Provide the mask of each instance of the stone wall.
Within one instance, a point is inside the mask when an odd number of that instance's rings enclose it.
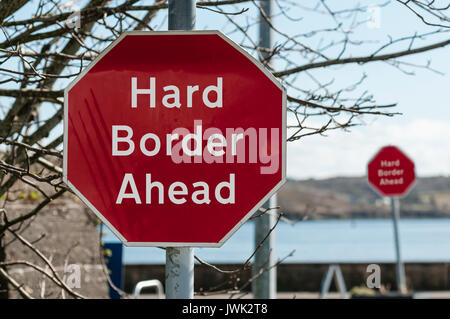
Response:
[[[47,206],[34,217],[26,221],[20,228],[20,234],[35,245],[52,263],[60,276],[68,285],[75,286],[74,291],[88,297],[95,298],[108,298],[108,289],[105,275],[101,262],[100,242],[99,233],[97,229],[95,216],[91,213],[80,203],[71,199],[61,199]],[[38,298],[70,298],[70,296],[41,273],[25,265],[8,266],[8,272],[18,283],[24,283],[24,289],[32,296]],[[44,269],[49,270],[44,261],[35,253],[7,232],[4,239],[6,258],[7,262],[24,260],[35,264]],[[16,216],[27,213],[34,208],[36,204],[22,205],[16,204],[8,207],[8,218],[12,219]],[[9,290],[9,298],[20,298],[19,294],[10,285]]]
[[[73,272],[66,265],[75,264],[80,268],[80,288],[73,289],[83,295],[93,298],[108,298],[108,290],[105,274],[101,264],[100,239],[96,224],[96,217],[78,201],[71,198],[64,198],[49,205],[33,218],[22,224],[20,234],[32,242],[46,257],[50,259],[61,277],[68,279]],[[283,292],[308,291],[319,291],[321,282],[328,266],[324,264],[281,264],[277,270],[278,291]],[[450,268],[445,263],[415,263],[406,265],[406,271],[408,286],[416,291],[450,290]],[[70,297],[41,274],[24,265],[8,267],[8,273],[19,282],[25,284],[24,289],[34,297],[56,298]],[[242,286],[251,277],[251,269],[244,270],[238,277],[218,272],[206,266],[195,265],[195,291],[229,289]],[[159,279],[163,284],[165,280],[165,265],[124,265],[124,291],[130,292],[138,281],[150,279]],[[7,262],[25,260],[33,263],[45,269],[46,265],[34,252],[22,244],[7,232],[3,240]],[[367,264],[341,264],[347,288],[365,285]],[[381,283],[390,290],[396,289],[394,264],[381,264]],[[36,203],[11,205],[7,210],[10,219],[28,212],[35,207]],[[243,265],[219,265],[223,270],[239,269]],[[9,287],[9,298],[16,298],[20,297],[15,290]],[[249,290],[251,285],[247,285],[245,289]]]
[[[277,269],[277,287],[279,292],[297,292],[301,291],[312,292],[320,291],[321,282],[328,268],[327,264],[289,264],[280,264]],[[408,287],[414,291],[450,290],[450,267],[443,263],[412,263],[405,266]],[[244,271],[240,276],[238,281],[226,274],[218,272],[206,266],[200,265],[195,265],[195,291],[206,291],[212,287],[219,289],[232,289],[236,283],[238,287],[249,280],[251,274],[251,270]],[[139,280],[158,279],[164,284],[165,278],[165,265],[125,265],[125,282],[124,287],[126,292],[131,292],[134,286]],[[340,264],[348,291],[354,287],[365,286],[368,274],[366,270],[368,264]],[[395,264],[379,263],[381,270],[381,284],[388,289],[396,290]],[[243,265],[217,265],[222,269],[238,269]],[[336,290],[333,282],[331,288],[332,292]],[[248,285],[245,290],[250,290],[252,286]]]

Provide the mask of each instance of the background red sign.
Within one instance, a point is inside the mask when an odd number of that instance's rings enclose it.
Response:
[[[394,146],[386,146],[379,151],[368,164],[368,180],[370,185],[383,196],[401,196],[406,194],[414,183],[415,179],[414,165],[413,161],[406,156],[401,150]]]
[[[124,34],[102,53],[65,91],[65,139],[64,180],[73,190],[126,245],[179,246],[219,246],[269,198],[285,182],[285,92],[277,80],[259,63],[238,46],[219,32],[194,31],[190,32],[134,32]],[[200,155],[182,157],[175,160],[166,151],[182,139],[169,142],[166,135],[180,128],[193,136],[185,146],[192,150],[196,147],[195,134],[205,134],[209,127],[226,134],[227,129],[255,129],[257,143],[247,136],[238,144],[236,152],[246,151],[245,162],[238,162],[231,152],[228,138],[226,147],[220,147],[223,140],[215,138],[207,149],[208,140],[204,139]],[[225,150],[224,162],[210,162],[218,157]],[[204,155],[207,150],[215,152],[216,156]],[[234,158],[235,162],[227,162],[227,158]],[[264,153],[271,155],[271,162]],[[279,134],[271,134],[274,128]],[[132,151],[129,140],[134,143]],[[206,195],[205,186],[210,190]]]

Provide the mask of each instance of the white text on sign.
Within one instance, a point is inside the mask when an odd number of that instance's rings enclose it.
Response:
[[[379,185],[398,185],[403,184],[403,177],[404,171],[403,169],[399,169],[400,165],[400,160],[396,160],[390,161],[384,160],[380,162],[382,169],[378,169],[378,177],[380,177],[380,181]]]
[[[193,125],[193,129],[179,127],[163,135],[148,131],[141,136],[136,136],[133,128],[125,123],[118,123],[112,126],[112,156],[131,156],[138,153],[148,157],[159,156],[168,156],[173,163],[213,164],[246,163],[258,165],[260,174],[276,174],[280,168],[279,160],[281,149],[279,128],[257,128],[247,127],[225,128],[225,132],[219,128],[213,127],[205,128],[201,119],[195,119]],[[213,198],[220,204],[235,204],[235,187],[237,176],[233,173],[229,174],[226,180],[213,187],[202,181],[194,182],[190,188],[183,181],[175,181],[168,186],[153,180],[151,173],[137,177],[130,173],[126,173],[123,178],[121,186],[115,204],[122,204],[124,200],[133,200],[137,204],[164,204],[165,191],[170,202],[178,205],[186,203],[190,199],[193,204],[209,204]],[[202,88],[194,84],[180,88],[175,85],[158,86],[157,78],[151,77],[147,78],[147,87],[143,88],[137,85],[146,82],[136,77],[131,77],[131,108],[146,108],[150,110],[161,107],[169,108],[194,107],[193,102],[196,95],[201,96],[202,106],[214,109],[223,109],[224,83],[223,77],[218,77],[209,85]],[[138,95],[148,96],[149,101],[148,105],[138,105]],[[142,190],[137,190],[136,179],[145,180],[145,197]],[[158,200],[152,200],[152,192],[158,196]],[[221,194],[224,189],[225,195]]]

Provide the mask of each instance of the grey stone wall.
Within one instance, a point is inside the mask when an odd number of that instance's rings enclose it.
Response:
[[[78,293],[91,298],[108,298],[108,290],[106,276],[102,266],[99,234],[96,224],[96,217],[78,201],[67,197],[64,199],[60,199],[47,206],[35,216],[20,226],[20,234],[35,245],[52,263],[60,277]],[[18,282],[24,284],[24,289],[32,296],[38,298],[72,298],[69,294],[56,285],[42,274],[26,265],[8,266],[8,273]],[[50,270],[39,256],[7,232],[4,239],[6,262],[26,260],[50,272]],[[8,215],[10,219],[30,211],[36,206],[31,204],[13,205],[9,204]],[[21,298],[10,284],[9,289],[9,298]]]
[[[277,266],[277,288],[279,292],[319,292],[323,278],[328,268],[328,264],[295,264],[288,263]],[[406,269],[407,285],[413,291],[437,291],[450,290],[450,268],[448,264],[442,263],[412,263],[404,265]],[[251,278],[251,268],[239,274],[239,281],[227,274],[218,272],[206,266],[195,264],[194,284],[196,292],[204,292],[209,290],[233,289],[236,284],[239,288]],[[137,281],[152,279],[159,279],[164,285],[165,279],[165,265],[124,265],[125,291],[130,292]],[[340,264],[347,289],[350,290],[354,287],[365,286],[368,273],[366,272],[368,264],[358,264]],[[392,292],[396,290],[395,264],[387,263],[381,263],[381,285]],[[221,269],[228,270],[241,269],[242,265],[235,264],[231,265],[218,265]],[[331,291],[336,291],[334,279],[331,286]],[[250,285],[243,290],[251,290]]]

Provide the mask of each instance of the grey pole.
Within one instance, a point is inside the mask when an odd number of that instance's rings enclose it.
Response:
[[[400,217],[400,203],[398,197],[392,197],[391,200],[392,214],[394,230],[395,249],[396,253],[396,271],[398,291],[402,294],[405,294],[407,291],[405,280],[405,271],[403,262],[401,257],[400,242],[400,238],[399,233],[398,224]]]
[[[254,257],[253,274],[255,276],[262,272],[252,283],[252,291],[255,299],[272,299],[276,298],[276,277],[275,256],[274,252],[275,242],[274,232],[273,231],[256,253]],[[270,229],[274,227],[276,220],[275,214],[267,213],[255,219],[255,249],[267,235]],[[262,14],[260,14],[259,29],[259,47],[270,49],[272,46],[272,39],[271,28]],[[260,0],[260,6],[266,17],[270,18],[272,13],[272,4],[273,0]],[[264,205],[272,208],[277,206],[277,197],[275,193],[271,198],[269,202]],[[260,56],[263,60],[269,56],[269,52],[261,51]]]
[[[165,285],[166,289],[166,299],[192,299],[194,288],[194,249],[189,247],[187,248],[166,248],[166,281]],[[168,20],[169,30],[193,30],[195,26],[195,0],[169,0],[169,18]]]
[[[275,263],[274,246],[275,237],[273,231],[268,238],[264,241],[263,245],[259,248],[254,257],[253,274],[256,278],[252,283],[252,291],[255,299],[276,299],[276,267],[273,267]],[[273,214],[267,213],[255,219],[255,248],[261,243],[275,224],[275,218]],[[264,208],[272,207],[276,207],[276,195],[273,195],[269,201],[265,203]]]
[[[193,299],[194,275],[194,255],[193,248],[166,248],[166,281],[165,285],[166,289],[166,299]]]
[[[191,30],[195,29],[196,13],[196,8],[194,0],[169,0],[168,30]]]

